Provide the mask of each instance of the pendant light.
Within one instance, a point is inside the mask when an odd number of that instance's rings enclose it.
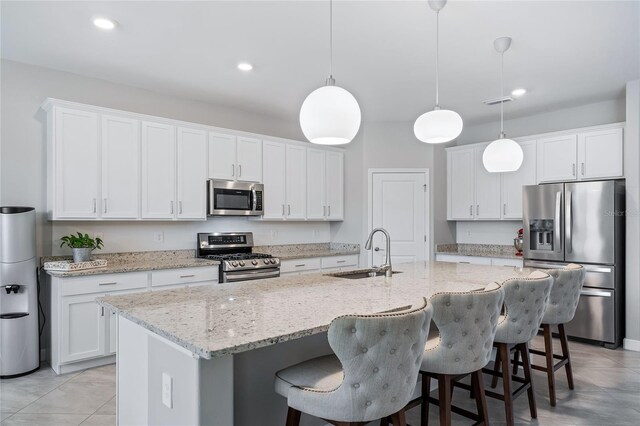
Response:
[[[332,73],[333,40],[332,27],[332,0],[330,0],[330,29],[329,33],[330,49],[330,68],[329,76],[326,81],[326,85],[311,92],[303,102],[300,112],[300,125],[304,135],[311,143],[325,145],[340,145],[349,143],[355,136],[359,129],[361,121],[361,112],[357,100],[350,92],[336,85]]]
[[[504,92],[503,88],[504,84],[503,74],[504,64],[504,54],[510,47],[512,40],[510,37],[499,37],[494,42],[494,47],[497,52],[501,54],[501,74],[500,78],[501,82],[501,131],[498,139],[489,144],[485,149],[483,153],[483,164],[486,170],[493,173],[518,171],[523,161],[523,151],[520,145],[516,142],[507,138],[504,132]]]
[[[429,5],[436,13],[436,103],[434,109],[421,115],[414,123],[414,132],[416,137],[423,142],[432,144],[445,143],[451,141],[460,135],[463,127],[463,121],[459,114],[451,110],[441,109],[439,105],[439,12],[446,4],[447,0],[429,0]]]

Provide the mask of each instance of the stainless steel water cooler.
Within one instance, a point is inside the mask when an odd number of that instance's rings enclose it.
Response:
[[[38,293],[36,275],[35,222],[35,209],[30,207],[0,207],[0,377],[5,378],[19,376],[31,373],[39,368]]]

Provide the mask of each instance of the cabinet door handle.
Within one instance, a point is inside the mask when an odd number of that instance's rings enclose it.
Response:
[[[327,217],[325,216],[327,216],[326,213],[326,206],[323,206],[323,216]]]
[[[581,173],[583,177],[585,174],[585,164],[583,161],[581,164]]]
[[[476,215],[479,216],[479,203],[476,207]]]
[[[241,177],[242,173],[242,167],[240,164],[238,165],[239,171],[238,177]]]
[[[507,205],[505,202],[503,205],[503,215],[506,215],[507,211]]]
[[[235,164],[232,164],[232,176],[235,176]]]
[[[285,216],[285,206],[286,205],[282,204],[282,215]]]
[[[104,316],[104,307],[101,307],[101,316],[105,317]]]
[[[180,278],[191,278],[195,276],[194,274],[189,274],[191,275],[180,275]]]
[[[331,207],[329,204],[328,209],[328,215],[326,216],[330,217],[331,215]]]
[[[344,263],[347,261],[345,260],[339,260],[335,263]]]
[[[288,216],[292,215],[291,214],[291,209],[290,204],[286,205],[288,206]]]
[[[170,201],[170,214],[173,214],[174,212],[174,201]]]
[[[116,285],[118,283],[116,282],[107,282],[103,283],[99,283],[99,286]]]
[[[474,206],[470,205],[470,216],[473,216],[473,207]]]
[[[179,214],[181,214],[183,213],[182,201],[180,201],[178,202]]]
[[[572,176],[574,176],[575,178],[576,174],[576,164],[574,163],[572,163]]]
[[[307,265],[305,264],[299,264],[295,265],[295,267],[303,267]]]
[[[106,213],[107,213],[107,198],[104,198],[103,201],[103,212]]]
[[[96,213],[97,211],[97,202],[96,198],[93,198],[92,203],[93,201],[93,213]]]

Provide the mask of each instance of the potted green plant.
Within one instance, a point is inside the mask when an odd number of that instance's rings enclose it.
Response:
[[[100,237],[92,238],[87,234],[83,234],[78,231],[77,235],[73,234],[68,235],[61,238],[61,243],[60,247],[67,246],[71,248],[73,253],[73,260],[75,263],[89,261],[91,257],[91,254],[94,249],[101,249],[103,246],[103,241]]]

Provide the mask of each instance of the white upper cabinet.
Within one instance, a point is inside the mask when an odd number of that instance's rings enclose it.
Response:
[[[326,216],[326,184],[325,161],[325,151],[317,149],[307,148],[307,170],[307,218],[314,220],[324,220]]]
[[[286,214],[285,210],[286,198],[286,146],[284,143],[268,141],[263,141],[263,158],[264,210],[263,218],[268,219],[284,219]]]
[[[98,127],[98,117],[96,113],[61,107],[54,107],[51,112],[50,122],[54,128],[50,134],[53,138],[53,143],[49,145],[53,150],[49,187],[50,210],[54,219],[81,219],[98,217],[98,180],[99,176]]]
[[[306,148],[302,146],[287,144],[286,149],[286,217],[289,219],[306,219]]]
[[[619,127],[604,130],[578,133],[578,159],[579,169],[578,173],[580,179],[595,179],[617,177],[623,177],[623,128]]]
[[[576,180],[577,176],[576,172],[577,154],[577,134],[569,134],[567,135],[550,137],[538,139],[537,146],[537,158],[538,178],[539,182],[569,181]]]
[[[237,175],[237,180],[241,181],[258,182],[262,182],[262,140],[254,138],[244,137],[237,137],[237,166],[238,170]]]
[[[475,219],[482,220],[498,220],[501,216],[501,173],[489,173],[484,166],[482,158],[486,144],[475,148],[475,213]]]
[[[141,169],[142,175],[142,219],[173,219],[175,214],[176,171],[175,148],[175,126],[150,122],[142,122],[142,165]]]
[[[177,130],[177,201],[176,218],[185,220],[206,219],[206,206],[207,148],[207,131],[180,127]]]
[[[528,185],[536,185],[536,140],[529,141],[519,142],[524,154],[523,162],[519,170],[502,174],[502,219],[513,219],[515,220],[522,219],[522,187]]]
[[[209,177],[213,179],[235,180],[236,176],[236,137],[231,135],[227,135],[216,133],[210,133],[209,142]]]
[[[127,219],[137,219],[140,213],[140,128],[138,120],[118,116],[102,115],[101,125],[102,137],[102,180],[101,213],[102,218]]]
[[[213,179],[233,180],[255,182],[262,182],[262,139],[216,133],[210,133],[209,146],[209,177]]]
[[[475,147],[448,151],[447,152],[448,219],[453,220],[471,220],[474,218],[475,190],[474,176],[475,162]]]
[[[344,220],[344,153],[335,151],[327,151],[325,163],[326,177],[326,205],[327,209],[326,218],[329,220]]]

